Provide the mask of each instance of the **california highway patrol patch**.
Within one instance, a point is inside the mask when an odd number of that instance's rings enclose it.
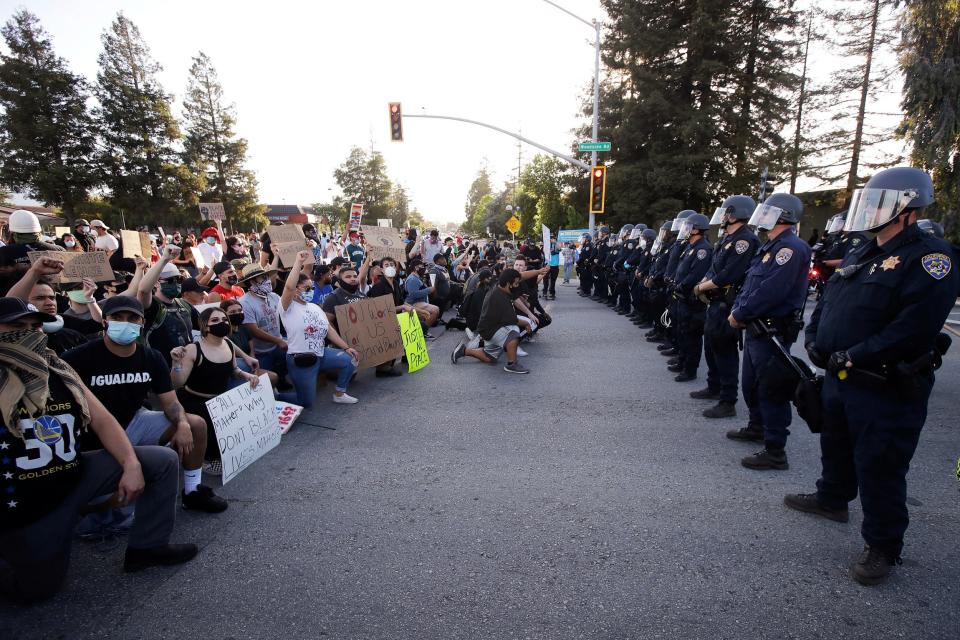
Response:
[[[929,275],[938,280],[942,279],[950,273],[952,266],[951,258],[942,253],[925,254],[921,260],[922,267]]]
[[[776,255],[775,259],[778,265],[782,266],[788,262],[791,258],[793,254],[793,250],[785,247],[779,250]]]
[[[707,253],[705,249],[701,249],[697,251],[697,258],[698,260],[702,260],[706,257]]]
[[[749,248],[750,244],[747,240],[740,240],[736,242],[735,250],[737,254],[742,254],[746,252]]]

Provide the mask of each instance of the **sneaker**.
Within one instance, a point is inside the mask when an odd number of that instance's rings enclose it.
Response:
[[[528,374],[530,370],[518,363],[520,362],[516,362],[511,364],[507,363],[503,368],[503,370],[510,373],[519,374]]]
[[[726,402],[718,402],[718,404],[703,411],[702,415],[707,418],[715,419],[731,417],[735,417],[737,413],[734,405]]]
[[[847,509],[832,509],[821,506],[818,501],[815,493],[809,494],[789,494],[784,497],[784,504],[788,507],[795,510],[820,516],[837,522],[846,523],[849,521],[849,513]]]
[[[227,501],[217,496],[211,488],[201,484],[196,490],[188,494],[181,493],[181,499],[182,507],[186,510],[193,510],[202,511],[208,513],[219,513],[225,511],[229,505]]]
[[[884,582],[889,575],[894,565],[900,563],[900,559],[892,556],[876,548],[865,545],[864,549],[851,571],[853,578],[859,583],[866,586],[873,586]]]
[[[784,449],[773,449],[765,448],[750,456],[744,457],[741,461],[742,466],[756,470],[788,470],[789,466]]]
[[[154,566],[168,566],[180,564],[187,562],[197,555],[198,547],[194,544],[167,544],[161,546],[143,549],[134,548],[128,546],[125,553],[123,568],[124,572],[134,572]]]
[[[222,464],[221,460],[215,460],[211,461],[206,461],[203,463],[202,472],[212,476],[216,476],[218,477],[222,476]]]
[[[358,399],[347,394],[345,393],[340,395],[334,394],[333,397],[333,402],[341,404],[354,404],[358,403]]]
[[[517,354],[519,357],[523,357],[528,356],[528,353],[518,346],[517,349]]]
[[[451,355],[451,360],[452,364],[456,365],[459,359],[465,355],[466,348],[464,342],[460,341],[454,350]]]
[[[690,392],[689,397],[694,399],[713,400],[718,400],[720,395],[719,389],[715,391],[707,387],[698,391]]]
[[[726,433],[726,437],[733,440],[756,442],[762,442],[764,437],[762,427],[758,425],[750,424],[745,427],[729,431]]]

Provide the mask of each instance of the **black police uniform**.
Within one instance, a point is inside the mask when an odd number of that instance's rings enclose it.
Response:
[[[828,373],[822,392],[825,419],[821,435],[822,475],[817,484],[817,501],[825,508],[846,509],[859,492],[863,511],[862,536],[868,544],[884,553],[890,561],[899,557],[908,520],[906,501],[906,475],[926,417],[927,403],[935,379],[930,358],[934,342],[954,304],[960,278],[947,243],[911,225],[880,247],[874,239],[850,254],[833,277],[806,330],[806,340],[822,355],[845,351],[853,367],[843,380]]]
[[[708,368],[707,387],[712,392],[719,392],[719,402],[732,405],[737,402],[739,370],[738,330],[732,328],[727,321],[731,308],[746,277],[747,271],[759,245],[758,236],[744,223],[737,230],[721,239],[706,277],[718,287],[708,292],[710,303],[707,309],[704,333],[704,352]]]
[[[680,260],[684,254],[687,246],[687,241],[681,241],[677,240],[671,245],[663,278],[668,291],[666,306],[671,322],[667,332],[670,342],[675,350],[679,351],[678,334],[679,336],[679,315],[678,300],[676,296],[671,295],[675,282],[676,273]]]
[[[797,328],[792,328],[807,296],[807,282],[811,251],[809,245],[797,236],[795,229],[789,228],[762,245],[752,261],[743,287],[738,295],[731,313],[738,322],[749,325],[746,332],[742,373],[743,397],[749,409],[749,424],[756,428],[763,425],[765,447],[770,450],[782,450],[785,446],[792,417],[790,399],[759,392],[760,375],[774,357],[778,357],[777,350],[769,337],[753,332],[749,324],[758,320],[778,333],[778,338],[787,350],[795,340]]]
[[[586,296],[591,295],[594,280],[592,269],[592,262],[595,252],[595,248],[592,242],[588,240],[581,245],[577,263],[577,272],[580,283],[579,287],[582,294]]]
[[[653,259],[649,275],[651,286],[648,293],[648,303],[649,313],[654,323],[654,330],[657,336],[666,335],[667,330],[662,323],[662,316],[667,305],[667,299],[665,279],[665,274],[669,259],[672,254],[671,250],[675,242],[671,241],[663,246]]]
[[[600,299],[606,299],[608,294],[607,278],[604,266],[609,253],[612,249],[607,245],[608,237],[598,240],[595,254],[593,258],[594,288],[594,297]]]
[[[703,279],[709,269],[714,248],[702,234],[692,243],[687,243],[687,247],[682,256],[675,275],[675,290],[678,296],[677,304],[679,325],[678,330],[678,339],[680,363],[687,378],[694,378],[700,362],[703,345],[703,334],[706,305],[692,294],[693,287]]]

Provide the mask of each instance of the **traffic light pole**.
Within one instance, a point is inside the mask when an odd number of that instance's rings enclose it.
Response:
[[[419,114],[408,114],[403,116],[405,118],[420,118],[449,120],[463,122],[489,128],[512,137],[548,153],[582,169],[589,171],[591,166],[575,158],[552,149],[522,136],[516,133],[482,122],[464,118],[450,116]],[[594,159],[597,154],[594,151]]]

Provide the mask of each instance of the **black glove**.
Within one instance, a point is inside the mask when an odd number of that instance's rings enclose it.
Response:
[[[838,351],[831,354],[827,362],[826,367],[827,372],[832,375],[836,375],[841,371],[846,369],[846,363],[850,360],[846,351]]]
[[[810,361],[817,367],[822,368],[826,368],[827,364],[827,356],[818,350],[815,343],[809,341],[805,346]]]

